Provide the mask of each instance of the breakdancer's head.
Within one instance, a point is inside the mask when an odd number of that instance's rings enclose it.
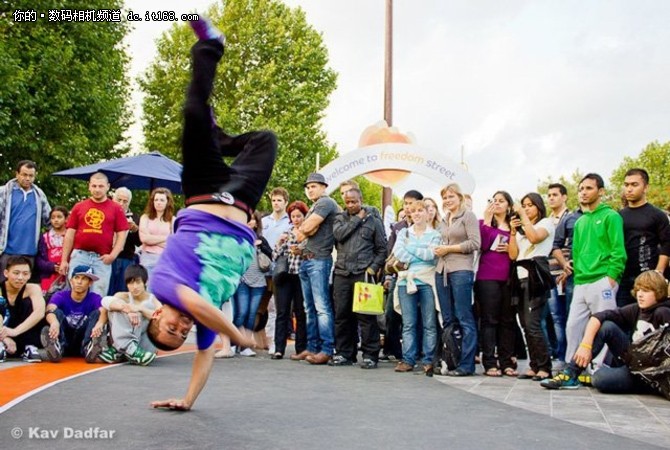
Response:
[[[147,333],[148,337],[156,348],[166,351],[173,350],[180,347],[184,342],[194,324],[193,318],[181,311],[167,304],[164,304],[155,310],[149,322]]]

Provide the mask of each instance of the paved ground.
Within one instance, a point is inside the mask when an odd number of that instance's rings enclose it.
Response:
[[[110,448],[137,449],[167,448],[302,449],[413,448],[516,449],[520,448],[565,449],[614,449],[670,447],[670,404],[661,398],[599,395],[587,389],[571,392],[549,393],[532,382],[478,376],[464,379],[428,378],[420,374],[395,374],[391,363],[371,372],[355,367],[340,368],[316,367],[287,360],[273,361],[263,354],[258,357],[217,361],[209,383],[192,411],[188,413],[151,410],[147,405],[151,400],[182,395],[189,376],[192,356],[187,354],[159,359],[150,367],[119,366],[89,374],[51,387],[11,408],[0,416],[0,448]],[[77,437],[77,433],[95,433],[95,426],[99,437],[106,431],[115,433],[111,439],[89,440]],[[20,439],[13,438],[20,430],[23,435]]]
[[[577,390],[548,390],[540,387],[536,382],[505,378],[494,378],[483,376],[461,378],[443,377],[434,378],[449,386],[461,389],[479,396],[583,426],[670,448],[670,402],[661,397],[646,395],[608,395],[599,393],[596,389],[584,387]]]

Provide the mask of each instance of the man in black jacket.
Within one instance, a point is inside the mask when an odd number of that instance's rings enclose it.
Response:
[[[362,206],[362,195],[360,189],[352,188],[344,193],[346,210],[336,216],[333,226],[333,234],[336,242],[337,256],[334,273],[333,291],[335,314],[335,342],[337,354],[328,364],[334,366],[349,366],[355,362],[357,351],[358,324],[361,329],[361,344],[363,356],[361,368],[372,369],[377,367],[380,348],[380,336],[376,316],[372,315],[359,314],[352,312],[354,288],[355,283],[377,275],[382,269],[386,256],[386,241],[382,221],[376,209]]]

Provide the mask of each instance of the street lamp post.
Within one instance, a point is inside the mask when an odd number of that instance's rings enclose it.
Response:
[[[393,25],[393,0],[386,0],[385,29],[385,72],[384,95],[384,119],[389,127],[393,126],[392,117],[392,80],[393,58],[392,60],[393,35],[392,31]],[[392,189],[384,186],[382,196],[382,211],[385,211],[388,206],[392,205]]]

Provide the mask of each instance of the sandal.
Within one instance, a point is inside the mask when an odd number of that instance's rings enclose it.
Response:
[[[527,371],[526,373],[520,374],[516,377],[519,379],[523,379],[521,380],[528,379],[532,379],[538,375],[533,371]]]
[[[538,371],[536,375],[531,379],[534,381],[541,381],[552,378],[551,377],[551,374],[547,372],[543,371]]]
[[[512,367],[508,367],[504,369],[502,374],[504,375],[504,376],[517,378],[519,375],[519,373]]]
[[[498,369],[494,367],[492,367],[485,371],[484,375],[486,376],[493,377],[501,377],[502,375],[501,371]]]

